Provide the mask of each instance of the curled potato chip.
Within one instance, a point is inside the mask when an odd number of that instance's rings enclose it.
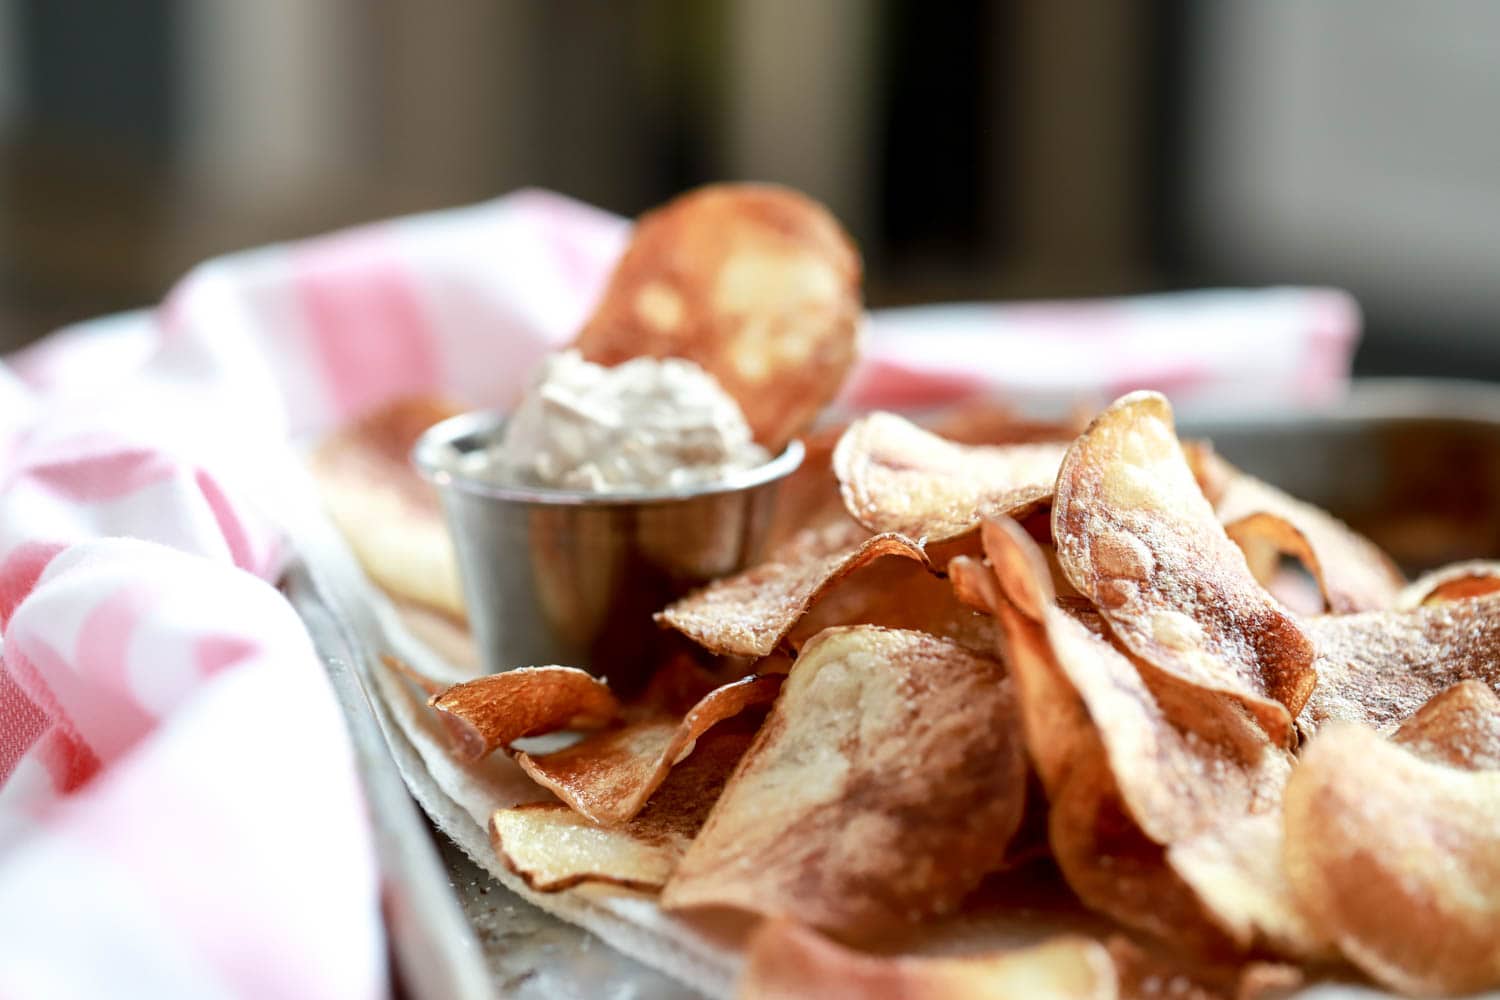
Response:
[[[1025,531],[1012,521],[993,521],[981,529],[991,576],[972,558],[950,563],[950,576],[970,600],[990,604],[1000,621],[1029,750],[1052,801],[1048,832],[1060,869],[1084,902],[1132,926],[1210,950],[1226,943],[1244,949],[1257,940],[1294,955],[1320,952],[1316,933],[1300,921],[1274,862],[1277,842],[1248,836],[1237,824],[1273,812],[1291,761],[1234,702],[1212,692],[1170,680],[1152,685],[1088,611],[1066,611],[1053,600],[1045,559]],[[1194,844],[1181,865],[1173,854],[1177,844]],[[1238,881],[1231,886],[1218,877],[1227,872]]]
[[[1500,595],[1425,606],[1406,612],[1386,611],[1305,619],[1304,626],[1317,649],[1318,685],[1297,723],[1304,733],[1312,733],[1330,720],[1356,721],[1387,732],[1435,696],[1458,681],[1474,679],[1500,689]]]
[[[450,734],[456,754],[468,760],[477,760],[520,739],[566,729],[590,729],[602,727],[620,717],[621,706],[606,684],[582,670],[564,666],[523,667],[453,685],[429,699]]]
[[[712,690],[681,717],[660,716],[631,723],[623,727],[594,734],[560,751],[538,755],[517,753],[516,762],[536,781],[593,823],[604,826],[617,826],[635,817],[666,778],[672,767],[693,752],[697,740],[713,726],[753,706],[769,704],[776,696],[784,677],[778,675],[746,677]]]
[[[310,467],[327,511],[370,578],[387,592],[463,621],[465,612],[456,559],[436,493],[413,469],[408,455],[422,433],[431,426],[462,411],[459,406],[432,397],[411,397],[395,401],[339,431],[320,444],[310,458]]]
[[[1466,770],[1500,770],[1500,696],[1480,681],[1466,680],[1449,687],[1429,701],[1399,727],[1391,739],[1424,759]]]
[[[675,602],[655,616],[658,620],[720,655],[769,656],[813,605],[826,592],[840,580],[883,556],[897,555],[926,564],[928,560],[919,544],[899,534],[870,535],[862,526],[843,520],[801,533],[766,562],[734,576],[719,580]]]
[[[1426,573],[1405,587],[1395,601],[1397,609],[1408,610],[1424,605],[1484,596],[1500,590],[1500,561],[1474,560],[1447,565]]]
[[[719,906],[796,919],[844,937],[858,937],[954,908],[987,874],[1003,866],[1007,846],[1019,826],[1026,797],[1026,768],[1009,684],[999,663],[950,641],[914,632],[860,626],[825,630],[804,646],[769,717],[661,897],[667,910]]]
[[[707,370],[740,405],[759,443],[775,452],[808,427],[818,412],[837,392],[854,358],[857,329],[862,315],[860,256],[836,220],[823,206],[787,188],[753,184],[717,184],[694,190],[641,217],[598,305],[578,337],[577,346],[588,360],[610,366],[638,356],[687,358]]]
[[[742,1000],[808,1000],[835,996],[858,1000],[938,1000],[960,997],[976,1000],[1110,1000],[1117,996],[1116,976],[1109,952],[1097,941],[1069,935],[1024,948],[951,957],[882,956],[850,950],[791,920],[768,920],[755,932],[748,946],[746,966],[736,994]]]
[[[1229,537],[1245,548],[1253,539],[1265,542],[1274,550],[1297,558],[1316,579],[1330,613],[1341,614],[1392,607],[1406,581],[1391,559],[1375,544],[1319,508],[1296,499],[1251,476],[1240,474],[1228,481],[1215,507]]]
[[[1411,995],[1468,993],[1500,985],[1500,771],[1467,772],[1426,761],[1358,724],[1340,723],[1327,726],[1309,743],[1285,790],[1285,863],[1300,904],[1318,924],[1329,931],[1347,959],[1380,983]]]
[[[1292,718],[1302,708],[1318,679],[1311,667],[1313,647],[1292,617],[1254,580],[1238,547],[1227,536],[1197,484],[1175,434],[1170,406],[1159,393],[1139,392],[1122,397],[1100,414],[1069,450],[1059,473],[1052,514],[1052,530],[1060,565],[1072,584],[1095,604],[1125,647],[1156,671],[1239,700],[1279,744],[1290,740]]]
[[[849,514],[872,531],[895,532],[930,543],[949,540],[969,533],[987,516],[1019,515],[1044,503],[1050,495],[1066,445],[1057,443],[975,446],[955,444],[890,413],[876,412],[855,421],[842,436],[833,455],[833,465]]]
[[[641,812],[620,826],[597,826],[565,804],[552,802],[528,804],[494,811],[490,826],[492,846],[504,864],[537,892],[557,892],[590,882],[647,892],[659,891],[676,867],[751,739],[749,732],[717,731],[705,734],[695,751],[672,771]]]

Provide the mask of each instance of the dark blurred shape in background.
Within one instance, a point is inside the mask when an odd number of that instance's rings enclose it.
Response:
[[[466,203],[526,185],[542,185],[632,215],[696,183],[729,177],[785,181],[829,203],[863,244],[874,306],[946,299],[1081,296],[1214,284],[1331,283],[1350,288],[1368,312],[1362,370],[1499,376],[1500,134],[1500,6],[1479,0],[1430,5],[1391,0],[1136,5],[916,0],[446,0],[0,0],[0,348],[14,347],[65,321],[154,301],[192,263],[218,253],[390,215]]]

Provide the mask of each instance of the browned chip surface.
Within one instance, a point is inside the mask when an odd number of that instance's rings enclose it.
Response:
[[[1285,790],[1285,863],[1301,904],[1318,924],[1330,932],[1346,957],[1378,982],[1411,995],[1464,993],[1500,987],[1500,771],[1467,772],[1423,760],[1362,726],[1342,722],[1325,727],[1306,749]]]
[[[1292,497],[1250,476],[1241,474],[1230,479],[1215,507],[1230,537],[1244,546],[1254,538],[1266,542],[1281,552],[1299,559],[1317,581],[1330,613],[1341,614],[1392,607],[1406,580],[1388,556],[1376,545],[1321,509]]]
[[[647,892],[658,891],[671,875],[722,789],[724,783],[750,742],[749,733],[717,730],[703,736],[696,751],[672,771],[644,809],[630,821],[615,827],[598,827],[563,803],[536,803],[498,810],[491,816],[491,841],[502,862],[536,891],[556,892],[585,883],[601,883]]]
[[[986,874],[999,868],[1021,819],[1026,793],[1026,767],[1010,689],[999,663],[949,641],[914,632],[862,627],[828,629],[805,645],[777,702],[661,899],[668,909],[720,906],[791,918],[851,939],[953,908]]]
[[[714,652],[722,655],[769,656],[810,608],[825,592],[843,578],[883,556],[900,556],[926,564],[926,557],[918,543],[897,534],[870,535],[861,526],[845,520],[802,532],[766,562],[737,575],[716,581],[670,605],[656,616],[658,621],[675,629]]]
[[[775,452],[808,427],[818,412],[836,394],[854,357],[857,328],[862,314],[860,257],[834,217],[823,206],[792,190],[768,185],[720,184],[694,190],[642,216],[598,306],[578,337],[577,346],[588,360],[610,366],[638,356],[687,358],[711,373],[742,408],[758,442]]]
[[[1303,984],[1303,974],[1295,966],[1268,962],[1213,964],[1196,961],[1190,956],[1156,950],[1117,934],[1109,940],[1107,947],[1117,970],[1121,1000],[1254,1000],[1284,997]]]
[[[1470,680],[1458,683],[1438,694],[1401,725],[1392,738],[1411,752],[1427,760],[1466,770],[1500,770],[1500,696],[1482,682]]]
[[[532,778],[593,823],[614,827],[635,817],[666,778],[672,767],[693,752],[696,741],[712,727],[752,706],[769,704],[780,690],[782,675],[747,677],[712,690],[681,717],[660,716],[631,723],[623,727],[594,734],[563,750],[541,755],[518,753],[515,759]]]
[[[473,761],[523,738],[561,730],[598,728],[618,718],[622,708],[606,684],[580,669],[558,666],[519,668],[454,685],[431,697],[429,704],[436,709],[454,741],[455,753]]]
[[[1090,410],[1075,408],[1059,420],[1038,420],[1026,417],[1013,406],[1003,401],[985,398],[971,398],[949,406],[920,421],[931,432],[953,443],[975,445],[999,445],[1052,442],[1068,442],[1086,427],[1092,414]]]
[[[1500,595],[1425,606],[1406,612],[1386,611],[1308,619],[1303,623],[1318,652],[1315,664],[1319,682],[1297,724],[1309,734],[1330,720],[1358,721],[1380,730],[1390,730],[1439,693],[1463,679],[1481,680],[1493,688],[1500,687]]]
[[[1484,596],[1500,590],[1500,562],[1481,560],[1475,560],[1448,565],[1426,573],[1407,586],[1398,597],[1396,605],[1399,609],[1407,610],[1424,605]]]
[[[1230,695],[1244,704],[1276,742],[1289,741],[1292,717],[1301,709],[1317,680],[1311,668],[1313,649],[1293,618],[1254,580],[1238,547],[1229,539],[1196,482],[1174,432],[1171,408],[1160,394],[1143,392],[1126,395],[1106,409],[1072,445],[1059,472],[1052,516],[1052,531],[1060,563],[1070,582],[1099,608],[1121,643],[1153,668],[1206,690]]]
[[[972,531],[986,516],[1019,515],[1047,501],[1066,447],[1061,443],[978,446],[954,444],[890,413],[875,412],[851,424],[834,451],[833,463],[848,512],[872,531],[896,532],[931,543],[951,539]]]
[[[746,966],[736,995],[742,1000],[811,1000],[834,997],[856,1000],[944,1000],[961,997],[970,1000],[1113,1000],[1117,996],[1115,971],[1108,951],[1098,942],[1082,937],[1060,937],[1026,948],[953,957],[891,957],[866,954],[845,948],[790,920],[768,920],[757,930],[749,943]]]
[[[431,426],[462,411],[458,406],[444,400],[427,397],[412,397],[393,402],[332,435],[311,455],[310,466],[326,509],[370,578],[388,592],[462,621],[465,614],[456,561],[445,522],[434,491],[414,470],[408,456],[418,437]]]

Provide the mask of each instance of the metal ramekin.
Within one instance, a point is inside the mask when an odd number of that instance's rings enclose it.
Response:
[[[497,484],[462,472],[461,458],[496,442],[505,422],[502,415],[477,411],[451,418],[426,431],[411,454],[418,471],[437,488],[456,550],[471,629],[486,670],[498,673],[518,666],[560,664],[586,668],[625,692],[639,687],[649,669],[659,661],[670,638],[652,621],[652,614],[691,589],[745,567],[757,559],[767,535],[779,482],[802,464],[804,449],[797,440],[769,462],[706,486],[678,491],[605,494]]]

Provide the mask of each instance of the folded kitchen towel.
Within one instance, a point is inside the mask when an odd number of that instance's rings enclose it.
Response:
[[[12,357],[0,371],[0,973],[0,996],[378,996],[388,990],[373,852],[344,730],[305,631],[275,589],[284,554],[277,493],[292,444],[403,393],[439,391],[476,405],[509,406],[539,358],[567,341],[586,316],[629,232],[625,221],[553,194],[527,190],[487,203],[211,260],[189,274],[158,309],[77,324]],[[871,314],[860,360],[839,405],[917,407],[980,391],[1045,405],[1157,386],[1180,400],[1293,405],[1331,400],[1345,387],[1360,317],[1345,294],[1320,288],[1200,292],[1070,304],[932,306]]]

